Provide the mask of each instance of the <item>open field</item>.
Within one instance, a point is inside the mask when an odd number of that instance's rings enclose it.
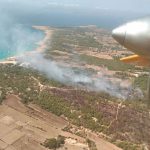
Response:
[[[61,150],[65,149],[72,150],[81,150],[86,149],[88,150],[88,147],[86,143],[84,138],[75,135],[64,131],[62,129],[66,126],[68,125],[68,121],[67,121],[61,117],[58,117],[42,109],[35,105],[31,104],[27,106],[26,106],[20,102],[20,100],[17,96],[11,95],[7,97],[7,98],[0,107],[0,149],[11,150],[42,150],[46,149],[39,143],[43,143],[47,138],[57,137],[55,136],[61,135],[65,136],[66,140],[65,145],[61,148],[58,149]],[[96,143],[98,149],[105,150],[113,149],[116,150],[120,150],[120,149],[109,143],[95,136],[90,136],[89,138],[93,140],[94,139]]]

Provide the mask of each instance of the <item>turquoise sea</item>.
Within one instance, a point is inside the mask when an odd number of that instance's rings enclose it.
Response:
[[[0,39],[0,60],[4,60],[10,57],[20,55],[28,51],[32,51],[35,50],[38,45],[37,44],[38,42],[44,38],[44,32],[43,32],[39,30],[34,29],[31,27],[19,25],[19,26],[12,27],[11,29],[8,29],[8,31],[5,31],[6,33],[1,34]]]
[[[10,23],[0,22],[0,60],[5,59],[9,57],[19,55],[27,51],[31,51],[35,49],[37,47],[36,43],[42,39],[44,35],[45,34],[41,31],[36,30],[31,27],[33,25],[42,25],[54,27],[64,27],[81,26],[92,25],[96,25],[99,27],[107,29],[111,31],[114,28],[125,22],[131,18],[128,16],[130,16],[134,18],[135,15],[128,15],[123,13],[120,13],[109,11],[96,10],[92,12],[81,10],[78,12],[75,10],[57,10],[53,9],[49,11],[45,11],[41,13],[28,15],[20,14],[17,13],[17,17],[15,21],[17,25],[13,25]]]

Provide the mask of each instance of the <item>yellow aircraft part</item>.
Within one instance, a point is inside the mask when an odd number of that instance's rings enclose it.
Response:
[[[126,57],[119,59],[122,61],[126,63],[130,63],[144,66],[150,66],[150,59],[148,59],[144,57],[137,55],[134,55]]]

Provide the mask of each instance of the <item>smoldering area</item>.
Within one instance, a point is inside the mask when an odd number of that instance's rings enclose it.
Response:
[[[100,73],[101,75],[96,77],[92,74],[87,73],[87,71],[82,69],[82,70],[79,69],[77,73],[71,66],[72,65],[66,67],[62,66],[61,66],[54,60],[44,58],[44,54],[39,53],[35,53],[27,56],[23,56],[18,58],[18,62],[22,65],[20,66],[29,67],[34,69],[44,74],[50,79],[52,79],[60,82],[67,85],[84,90],[100,92],[105,92],[111,95],[125,100],[128,99],[133,99],[134,97],[139,98],[137,99],[143,98],[143,94],[141,90],[139,88],[135,88],[131,85],[133,84],[127,80],[117,79],[118,78],[112,76],[111,79],[107,77],[107,74],[101,71]]]

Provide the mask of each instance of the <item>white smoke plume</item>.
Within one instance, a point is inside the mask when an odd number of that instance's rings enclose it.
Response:
[[[22,25],[15,24],[11,24],[11,27],[10,27],[5,24],[0,23],[0,47],[2,51],[0,51],[0,53],[3,52],[4,54],[6,50],[7,52],[10,56],[16,54],[14,55],[19,55],[29,50],[31,50],[34,44],[32,43],[35,43],[41,39],[42,35],[42,33],[35,31],[34,31],[30,28],[26,27]]]
[[[14,16],[11,16],[11,14],[7,13],[4,12],[1,5],[0,6],[0,54],[2,55],[7,51],[9,57],[10,54],[10,56],[15,54],[16,55],[22,54],[28,50],[32,49],[33,43],[35,43],[41,39],[44,34],[42,34],[39,30],[39,32],[35,30],[32,29],[31,26],[25,25],[19,23]]]
[[[125,79],[124,81],[120,79],[119,81],[119,79],[115,82],[111,81],[117,79],[112,77],[112,80],[108,79],[102,71],[101,73],[101,77],[95,77],[95,78],[88,74],[81,72],[76,73],[71,67],[71,65],[69,69],[68,67],[66,68],[58,65],[57,62],[47,59],[40,53],[36,53],[18,58],[19,62],[23,64],[22,65],[26,66],[31,67],[47,75],[48,78],[53,79],[62,83],[69,85],[76,86],[79,88],[87,89],[87,90],[100,92],[104,92],[108,93],[113,96],[115,96],[119,98],[124,99],[133,98],[131,97],[133,93],[140,98],[142,98],[142,92],[138,89],[134,89],[130,83],[128,83]]]

